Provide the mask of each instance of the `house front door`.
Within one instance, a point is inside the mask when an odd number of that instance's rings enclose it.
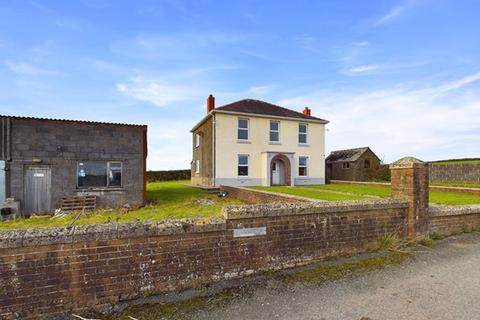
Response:
[[[32,166],[27,168],[26,166],[24,184],[24,214],[28,215],[33,214],[43,214],[50,213],[51,207],[51,171],[50,167],[40,166]]]
[[[274,161],[272,165],[272,184],[275,185],[284,185],[284,169],[283,162],[279,160],[275,161]]]

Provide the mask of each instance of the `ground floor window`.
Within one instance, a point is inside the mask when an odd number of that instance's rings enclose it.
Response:
[[[88,161],[86,162],[78,162],[77,167],[77,187],[81,188],[96,187],[122,187],[122,163],[117,161]]]
[[[308,164],[308,157],[299,157],[299,176],[307,176]]]
[[[249,156],[247,155],[238,155],[238,176],[248,176],[249,166]]]
[[[198,174],[200,173],[200,160],[195,160],[195,173]]]

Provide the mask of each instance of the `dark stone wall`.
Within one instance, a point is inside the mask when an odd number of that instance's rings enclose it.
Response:
[[[24,198],[24,179],[25,171],[28,166],[46,166],[51,168],[51,190],[52,210],[61,206],[61,201],[64,196],[88,194],[97,195],[97,207],[120,207],[126,204],[137,206],[143,205],[143,199],[144,185],[143,178],[145,170],[144,155],[144,135],[147,127],[120,125],[61,121],[11,118],[11,152],[12,160],[8,162],[10,184],[7,188],[7,196],[15,198],[23,202]],[[122,187],[114,188],[77,189],[77,165],[78,161],[121,161],[123,166],[122,173]]]
[[[430,164],[430,181],[435,182],[455,182],[476,183],[480,183],[480,164],[464,163],[466,164]]]

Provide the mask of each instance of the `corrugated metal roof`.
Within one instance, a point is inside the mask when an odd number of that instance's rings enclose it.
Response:
[[[147,127],[147,125],[131,124],[125,123],[103,122],[98,121],[82,120],[61,119],[55,118],[44,118],[40,117],[24,116],[22,116],[0,115],[0,118],[22,119],[27,120],[53,121],[64,122],[84,123],[87,124],[96,124],[113,125],[124,126],[143,127]]]

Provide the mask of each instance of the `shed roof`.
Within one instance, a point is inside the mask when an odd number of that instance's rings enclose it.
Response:
[[[357,160],[368,150],[369,150],[369,147],[360,147],[362,148],[357,148],[341,150],[333,151],[330,154],[326,159],[326,162],[337,162],[335,161],[344,162],[353,162]]]
[[[123,123],[107,122],[92,121],[86,120],[73,120],[69,119],[47,118],[40,117],[24,116],[18,116],[4,115],[0,115],[0,118],[4,118],[30,120],[50,121],[65,122],[72,122],[76,123],[93,124],[114,125],[121,126],[144,127],[148,127],[146,125],[132,124]]]

